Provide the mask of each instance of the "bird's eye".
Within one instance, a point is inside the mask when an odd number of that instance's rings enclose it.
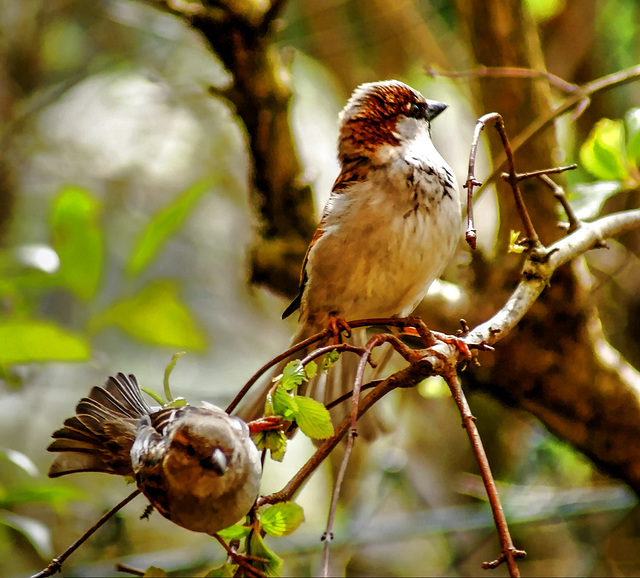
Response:
[[[194,456],[195,454],[196,453],[194,448],[193,445],[189,444],[187,446],[187,454],[190,456]]]
[[[413,118],[419,119],[425,117],[425,110],[424,106],[419,103],[414,103],[410,104],[409,111],[409,116]]]

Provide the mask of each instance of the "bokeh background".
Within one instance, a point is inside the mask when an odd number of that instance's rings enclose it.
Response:
[[[185,351],[170,377],[174,393],[194,403],[204,399],[225,406],[255,370],[286,347],[296,321],[279,319],[287,297],[250,282],[248,252],[260,225],[248,189],[250,165],[245,130],[226,101],[211,94],[210,87],[223,87],[230,77],[196,31],[151,3],[129,1],[1,0],[0,15],[0,348],[12,353],[24,339],[32,356],[6,354],[0,373],[0,575],[17,577],[38,571],[131,490],[120,479],[86,473],[53,481],[47,478],[49,436],[72,412],[77,400],[115,371],[134,372],[143,385],[160,391],[164,369],[176,351]],[[475,118],[484,112],[471,81],[427,76],[425,67],[461,72],[475,66],[467,39],[469,30],[481,28],[458,3],[445,0],[301,0],[288,2],[273,42],[285,61],[293,96],[290,117],[298,153],[318,210],[323,206],[338,170],[335,154],[337,114],[357,83],[394,77],[451,106],[433,125],[435,143],[463,183]],[[476,467],[452,401],[439,381],[433,379],[384,401],[390,432],[355,458],[340,508],[332,561],[334,571],[351,575],[478,575],[481,562],[498,556],[498,544]],[[510,518],[515,543],[530,554],[520,565],[524,575],[637,575],[640,571],[640,519],[634,494],[627,486],[599,472],[585,457],[547,432],[529,413],[507,408],[487,394],[475,393],[469,398]],[[634,0],[510,0],[527,14],[549,71],[578,85],[637,63],[640,55],[637,27],[640,8]],[[207,569],[223,559],[221,548],[209,538],[179,529],[158,515],[139,521],[145,502],[139,497],[76,553],[64,567],[63,576],[113,576],[116,561],[142,570],[153,564],[182,575]],[[631,320],[639,315],[635,251],[614,243],[611,252],[593,259],[604,326],[615,345],[636,365],[640,357]],[[298,496],[307,520],[298,533],[269,543],[285,560],[285,574],[310,576],[317,571],[334,464],[326,463]],[[576,161],[579,147],[600,117],[620,119],[637,103],[638,85],[630,84],[598,96],[576,122],[559,123],[558,163]],[[462,289],[471,257],[463,248],[420,313],[429,324],[434,306],[450,325],[437,328],[453,332],[468,305]],[[280,489],[314,449],[298,435],[283,464],[268,465],[263,492]],[[490,189],[478,205],[480,245],[488,257],[497,251],[496,193]],[[591,177],[579,169],[571,182],[587,181]],[[479,173],[488,173],[487,148]]]

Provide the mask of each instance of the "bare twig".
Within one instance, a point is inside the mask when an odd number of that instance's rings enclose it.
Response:
[[[535,177],[540,177],[545,175],[554,174],[558,174],[564,172],[568,170],[572,170],[576,169],[578,165],[574,163],[566,166],[554,167],[521,173],[516,173],[516,179],[520,181]],[[511,176],[507,173],[502,173],[500,176],[508,182],[509,177]]]
[[[483,481],[492,511],[502,548],[502,552],[498,562],[483,563],[484,568],[495,567],[505,560],[511,577],[520,576],[516,562],[516,558],[524,557],[525,552],[515,548],[512,540],[500,501],[495,482],[493,478],[483,445],[475,423],[475,418],[472,414],[462,388],[454,366],[449,365],[448,369],[443,375],[461,415],[463,427],[467,433],[474,453],[477,459]]]
[[[547,71],[542,71],[519,67],[489,67],[481,66],[475,69],[459,72],[445,72],[436,70],[430,66],[426,68],[427,73],[432,77],[441,76],[460,79],[462,78],[483,77],[513,78],[534,79],[545,79],[552,85],[568,93],[574,93],[580,90],[580,86],[569,82]]]
[[[508,172],[506,179],[512,189],[518,213],[522,221],[528,243],[532,247],[536,248],[540,245],[538,236],[534,228],[523,200],[519,185],[519,179],[515,169],[515,162],[513,152],[507,135],[502,117],[499,113],[488,113],[478,119],[474,132],[469,161],[468,177],[464,186],[468,192],[468,206],[467,217],[468,221],[467,240],[471,247],[475,249],[475,228],[471,237],[470,231],[473,227],[471,212],[473,193],[473,188],[480,185],[475,176],[475,161],[480,133],[489,122],[493,122],[501,140],[507,160]]]
[[[529,126],[511,140],[511,149],[514,154],[525,144],[549,126],[558,118],[573,111],[573,121],[583,112],[590,103],[590,98],[601,92],[613,89],[619,86],[640,80],[640,65],[636,65],[576,87],[560,79],[560,83],[555,83],[571,94],[552,111],[533,120]],[[506,152],[494,160],[494,170],[485,180],[481,189],[494,182],[503,170],[503,166],[507,161]],[[519,76],[532,78],[543,77],[549,79],[554,76],[533,70],[531,74],[524,74],[518,73]],[[490,76],[500,76],[499,69],[492,69],[480,68],[475,75],[482,76],[484,71],[491,70]],[[512,72],[519,69],[506,68],[504,76],[514,76]],[[470,73],[460,73],[451,76],[468,77]]]
[[[141,493],[139,489],[137,489],[105,514],[75,542],[69,547],[58,557],[54,558],[50,564],[41,571],[33,575],[32,578],[41,578],[54,575],[56,573],[61,571],[62,565],[71,554],[76,550],[108,520]]]
[[[555,197],[559,201],[563,208],[567,217],[568,223],[567,231],[570,233],[578,229],[581,223],[575,214],[572,207],[569,203],[563,188],[556,183],[547,175],[539,175],[538,178],[549,188],[553,191]]]

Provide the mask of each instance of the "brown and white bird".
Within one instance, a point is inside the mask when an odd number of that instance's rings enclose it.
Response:
[[[445,104],[427,99],[416,90],[396,80],[363,84],[357,87],[339,117],[338,157],[341,169],[303,262],[299,293],[283,314],[284,318],[300,309],[300,327],[293,340],[295,344],[325,329],[333,318],[348,320],[409,315],[425,296],[431,284],[442,272],[453,256],[462,233],[461,214],[458,186],[453,172],[435,148],[431,139],[431,121],[447,108]],[[352,389],[357,357],[344,356],[337,366],[331,370],[324,390],[311,383],[307,393],[327,403]],[[270,382],[264,388],[241,406],[238,412],[250,420],[261,414]],[[276,369],[276,374],[282,371],[282,365]]]
[[[56,477],[77,472],[100,472],[135,477],[138,487],[151,503],[164,517],[189,530],[212,534],[235,523],[250,511],[258,495],[262,469],[260,455],[250,436],[247,424],[239,418],[228,414],[214,405],[169,407],[154,411],[143,398],[135,376],[120,373],[115,377],[110,377],[102,387],[93,387],[88,397],[81,399],[76,408],[76,415],[66,420],[63,427],[52,434],[54,440],[47,449],[59,453],[49,470],[49,477]]]

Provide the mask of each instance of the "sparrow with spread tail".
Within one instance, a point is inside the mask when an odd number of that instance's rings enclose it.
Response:
[[[311,241],[302,266],[299,294],[284,312],[283,319],[299,309],[300,328],[293,339],[293,345],[341,320],[409,315],[425,296],[432,282],[440,275],[453,256],[462,233],[461,212],[458,187],[453,172],[435,148],[431,139],[431,121],[447,108],[445,104],[427,99],[416,90],[396,80],[363,84],[357,87],[339,117],[338,156],[341,168],[315,234]],[[307,393],[326,404],[352,389],[357,357],[343,355],[341,360],[329,373],[323,387],[317,379],[308,386]],[[257,394],[253,394],[238,410],[238,414],[250,420],[262,413],[267,392],[271,384],[267,383]],[[276,368],[276,375],[281,372],[287,360]]]
[[[157,410],[152,409],[143,398],[135,376],[120,373],[115,377],[110,377],[102,387],[94,387],[88,397],[81,399],[76,408],[76,415],[66,420],[63,427],[52,434],[54,440],[47,449],[59,453],[49,470],[49,477],[56,477],[77,472],[99,472],[135,477],[138,487],[151,503],[164,517],[189,530],[212,534],[235,523],[250,511],[258,495],[262,469],[260,455],[250,436],[249,428],[242,419],[228,414],[214,405],[169,407]]]

